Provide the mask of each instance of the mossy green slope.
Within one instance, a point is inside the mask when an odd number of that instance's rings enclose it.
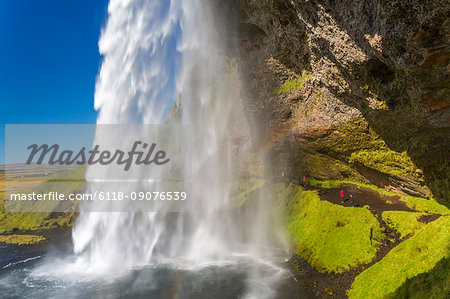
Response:
[[[362,150],[357,152],[353,152],[349,159],[350,166],[358,163],[387,174],[398,176],[412,177],[417,179],[422,182],[423,182],[422,176],[423,174],[421,170],[416,167],[410,157],[404,152],[400,153],[385,149],[387,150]]]
[[[399,245],[392,250],[379,262],[367,269],[357,276],[348,293],[349,298],[384,298],[389,294],[394,292],[406,282],[406,280],[414,277],[419,274],[427,272],[434,268],[437,263],[443,259],[449,257],[449,240],[450,217],[444,216],[429,224],[409,239]],[[447,284],[446,290],[442,290],[442,294],[448,293],[449,289]]]
[[[417,220],[422,216],[426,214],[420,213],[401,211],[386,211],[382,213],[382,218],[386,223],[386,224],[400,233],[402,239],[415,234],[419,230],[426,226],[426,224]]]
[[[391,299],[424,299],[422,298],[435,299],[448,298],[450,291],[450,258],[445,258],[438,262],[434,268],[430,272],[423,273],[409,279],[398,289],[393,293],[389,294],[386,298]]]
[[[333,204],[326,201],[321,201],[316,191],[303,191],[300,187],[291,185],[287,191],[289,197],[288,214],[288,219],[286,227],[287,232],[292,241],[296,253],[303,257],[313,266],[323,272],[342,272],[356,266],[371,262],[376,255],[378,243],[385,237],[377,219],[365,208],[348,208]]]

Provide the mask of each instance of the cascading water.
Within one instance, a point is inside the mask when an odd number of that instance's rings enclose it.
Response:
[[[87,256],[92,270],[107,269],[115,266],[120,259],[120,268],[146,264],[159,252],[162,258],[182,257],[189,260],[207,260],[232,253],[233,224],[225,216],[222,223],[217,223],[218,214],[229,207],[229,190],[230,168],[227,145],[227,128],[229,124],[230,98],[230,81],[227,77],[226,61],[218,38],[213,36],[214,30],[211,10],[206,1],[197,0],[183,1],[130,1],[124,2],[112,0],[109,6],[109,18],[99,43],[104,59],[96,87],[95,106],[99,111],[98,124],[119,123],[162,123],[170,107],[174,102],[176,91],[180,94],[177,106],[182,108],[182,124],[190,124],[192,140],[192,203],[175,221],[175,229],[167,230],[168,223],[163,204],[154,212],[145,214],[123,213],[81,213],[73,233],[75,250],[82,258]],[[143,187],[137,183],[127,183],[126,188],[132,191]],[[179,73],[176,87],[173,79]],[[89,188],[99,188],[94,182]],[[188,222],[190,228],[188,232],[184,227]],[[183,64],[179,70],[180,56]],[[97,141],[103,137],[97,135]]]

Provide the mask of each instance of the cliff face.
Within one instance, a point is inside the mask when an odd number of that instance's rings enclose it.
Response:
[[[364,1],[268,0],[255,1],[237,0],[239,12],[239,67],[246,83],[245,112],[260,126],[252,133],[264,142],[256,146],[272,148],[266,157],[278,168],[294,177],[302,175],[323,179],[337,179],[348,178],[364,181],[413,195],[432,196],[448,205],[450,176],[450,91],[448,63],[450,58],[449,35],[450,28],[449,7],[446,1],[397,0],[393,1],[375,0]]]

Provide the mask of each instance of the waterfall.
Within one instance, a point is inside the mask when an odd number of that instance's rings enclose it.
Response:
[[[95,88],[95,107],[98,111],[97,125],[81,127],[95,129],[93,144],[97,159],[91,150],[85,172],[86,186],[83,195],[106,194],[170,191],[185,191],[188,195],[185,201],[147,200],[135,201],[131,198],[115,201],[103,200],[98,196],[95,200],[78,202],[79,213],[72,231],[73,249],[65,237],[35,262],[9,272],[0,281],[7,297],[84,298],[88,297],[129,298],[297,298],[297,282],[285,265],[286,250],[275,241],[276,219],[281,219],[282,201],[272,208],[265,195],[275,193],[281,185],[265,184],[257,144],[252,138],[256,123],[246,118],[244,82],[238,73],[239,57],[236,45],[236,28],[232,28],[235,20],[232,4],[227,1],[193,0],[110,0],[107,20],[100,37],[99,48],[103,58]],[[153,149],[155,145],[170,157],[170,163],[158,166],[141,163],[145,151],[136,152],[136,144]],[[77,131],[80,135],[92,137],[91,132]],[[56,230],[54,234],[62,234],[65,230]],[[77,138],[64,131],[68,138]],[[70,178],[61,182],[72,184]]]
[[[240,244],[237,235],[242,230],[229,215],[230,201],[231,158],[232,147],[229,139],[231,108],[237,109],[235,78],[230,59],[225,56],[224,43],[215,30],[212,10],[208,1],[196,0],[181,1],[139,0],[125,1],[111,0],[108,9],[108,21],[101,35],[99,46],[103,59],[95,90],[95,106],[99,111],[97,124],[159,124],[164,122],[170,108],[181,109],[181,123],[189,126],[192,139],[192,185],[191,204],[177,215],[168,214],[162,203],[156,211],[140,213],[116,213],[86,212],[81,204],[81,213],[73,230],[74,252],[95,271],[144,265],[156,260],[172,259],[200,262],[206,260],[218,260],[235,253]],[[131,191],[143,190],[139,182],[128,182],[121,186]],[[96,132],[96,144],[106,137]],[[91,190],[102,187],[91,182],[87,189]],[[96,174],[89,168],[87,176]]]

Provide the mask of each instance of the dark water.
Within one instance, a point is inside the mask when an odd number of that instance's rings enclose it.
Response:
[[[120,273],[106,273],[94,275],[78,271],[74,272],[69,269],[75,262],[75,258],[71,252],[72,246],[69,230],[63,229],[41,232],[50,241],[42,245],[22,246],[0,245],[0,298],[7,298],[165,298],[315,298],[307,287],[293,277],[288,270],[274,271],[273,267],[248,259],[242,258],[238,262],[204,265],[193,268],[183,268],[168,264],[150,265],[124,271]]]

